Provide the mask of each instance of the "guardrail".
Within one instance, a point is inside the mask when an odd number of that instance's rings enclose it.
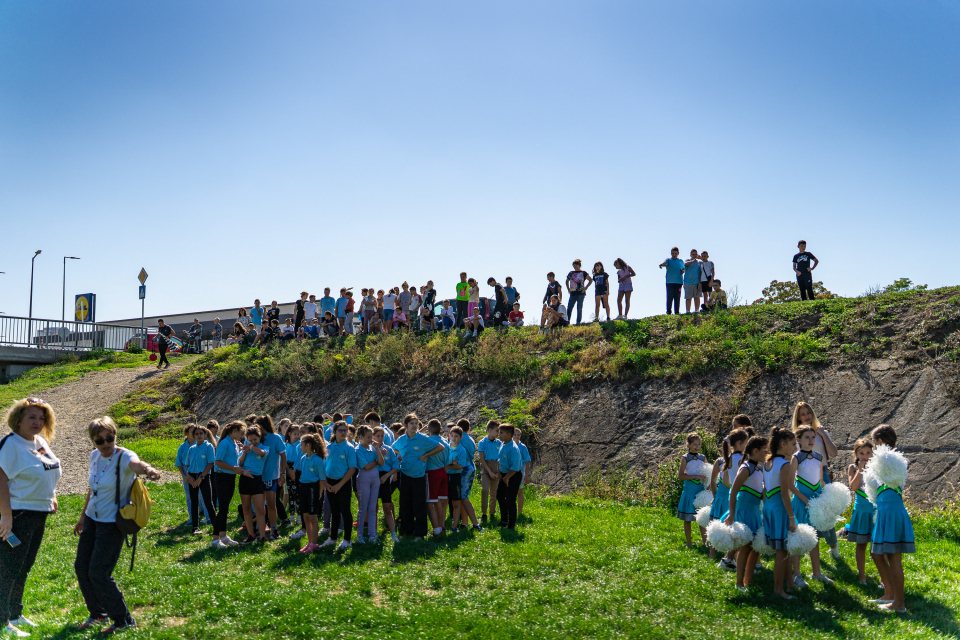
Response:
[[[128,342],[141,333],[140,327],[28,318],[0,315],[0,345],[23,346],[47,349],[80,350],[105,349],[121,351],[126,349]]]

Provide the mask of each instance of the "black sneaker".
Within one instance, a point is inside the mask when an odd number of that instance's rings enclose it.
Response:
[[[247,545],[251,544],[257,540],[258,539],[253,536],[248,535],[247,537],[243,539],[240,543],[242,545]]]
[[[482,523],[486,523],[487,521],[487,516],[486,514],[482,514],[480,521]]]
[[[484,531],[483,527],[479,525],[474,525],[472,528],[473,531],[482,532]]]
[[[100,634],[107,635],[112,634],[125,629],[135,629],[137,625],[136,621],[130,616],[127,621],[121,624],[115,623],[109,627],[102,629]]]

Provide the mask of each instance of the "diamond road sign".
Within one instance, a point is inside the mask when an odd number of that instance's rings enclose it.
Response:
[[[145,284],[145,282],[148,277],[148,275],[144,268],[142,268],[138,276],[139,282],[140,280],[141,285]]]

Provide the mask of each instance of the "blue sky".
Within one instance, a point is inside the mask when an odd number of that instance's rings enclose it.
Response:
[[[637,270],[632,317],[663,312],[664,274],[656,266],[674,246],[709,250],[725,287],[752,301],[771,280],[791,278],[790,259],[801,236],[823,263],[816,274],[833,291],[848,296],[903,276],[934,287],[960,283],[960,271],[941,265],[960,229],[960,7],[954,2],[581,1],[505,2],[6,2],[0,5],[0,227],[6,240],[0,262],[0,312],[27,315],[30,259],[37,248],[34,316],[59,318],[63,255],[81,256],[67,267],[67,294],[96,292],[101,320],[139,316],[136,273],[148,269],[147,315],[249,305],[254,297],[292,301],[300,291],[434,282],[448,296],[462,269],[479,278],[513,276],[527,311],[536,317],[548,270],[564,274],[577,256],[587,265],[622,257]]]

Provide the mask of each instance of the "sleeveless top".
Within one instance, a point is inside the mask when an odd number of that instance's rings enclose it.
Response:
[[[737,472],[738,472],[740,464],[743,458],[743,454],[739,452],[734,452],[731,456],[731,465],[729,469],[724,469],[727,479],[729,487],[732,487]]]
[[[819,489],[822,481],[822,455],[815,451],[806,452],[800,451],[793,456],[798,462],[796,481],[798,485],[803,485],[812,491]]]
[[[699,461],[705,463],[706,459],[704,454],[693,454],[689,452],[683,456],[688,466],[692,461]],[[684,482],[691,482],[697,484],[702,484],[700,480],[693,480],[691,479]],[[688,474],[691,475],[700,475],[698,474]]]
[[[779,494],[781,490],[780,472],[782,468],[788,461],[781,456],[775,456],[771,464],[771,469],[767,470],[764,465],[763,475],[765,490],[765,494],[768,499]]]
[[[740,488],[740,492],[746,492],[758,498],[762,498],[763,486],[763,470],[762,465],[759,465],[748,459],[743,462],[739,469],[746,469],[750,475]]]

